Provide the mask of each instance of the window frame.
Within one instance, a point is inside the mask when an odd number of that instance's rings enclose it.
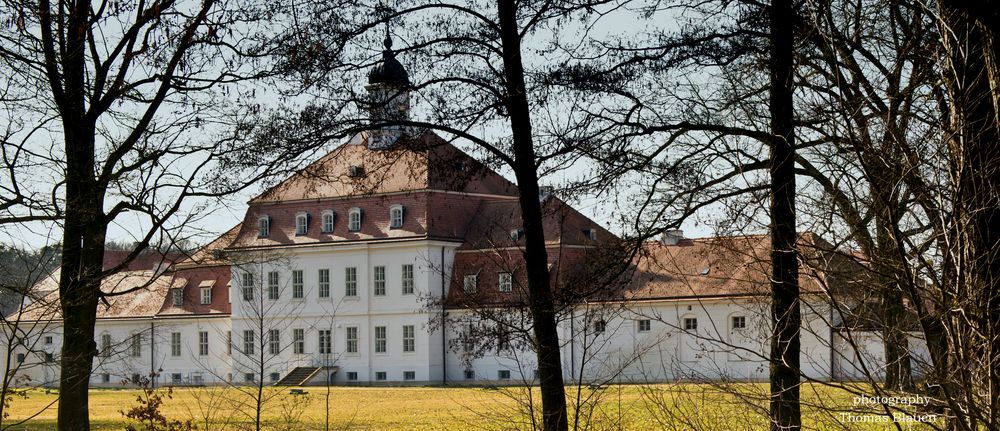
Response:
[[[414,264],[403,264],[401,268],[402,268],[401,280],[402,280],[402,295],[413,295],[415,291],[415,287]]]
[[[734,330],[741,330],[746,328],[746,316],[740,315],[731,316],[731,328]],[[740,325],[737,325],[737,322],[740,322]]]
[[[183,302],[184,297],[182,288],[171,288],[172,302],[173,307],[180,307],[184,305],[184,300]]]
[[[389,216],[390,221],[389,226],[390,229],[398,229],[403,227],[405,214],[405,210],[403,205],[399,204],[395,204],[390,207]]]
[[[682,326],[685,331],[696,331],[698,328],[698,321],[697,317],[682,317]]]
[[[130,335],[130,353],[131,357],[141,357],[141,333],[135,332]]]
[[[268,271],[268,300],[276,300],[280,299],[280,273],[277,271]]]
[[[388,352],[387,345],[388,347],[387,326],[375,326],[373,330],[373,348],[375,354],[387,354]]]
[[[359,354],[359,326],[347,326],[345,329],[345,353],[350,354]]]
[[[182,336],[181,332],[171,332],[170,348],[171,350],[171,357],[180,357],[182,354]]]
[[[292,299],[304,299],[304,270],[292,270]]]
[[[243,329],[243,354],[248,356],[255,354],[255,341],[256,337],[255,335],[255,331],[251,329]]]
[[[637,332],[650,332],[651,330],[651,319],[637,319]]]
[[[354,298],[358,298],[357,283],[357,267],[345,267],[345,297]]]
[[[373,269],[373,295],[381,297],[386,295],[386,266],[374,266]]]
[[[212,287],[201,287],[200,290],[200,305],[210,305],[212,301]]]
[[[254,277],[252,273],[248,272],[244,272],[242,275],[241,284],[242,297],[243,301],[254,301]]]
[[[209,353],[209,336],[207,331],[199,331],[199,356],[207,356]]]
[[[293,328],[293,354],[300,355],[305,354],[305,328]]]
[[[319,329],[318,332],[318,353],[322,355],[327,355],[332,354],[332,330],[328,329]]]
[[[498,288],[499,292],[504,293],[511,293],[513,290],[513,276],[512,272],[498,272]]]
[[[281,351],[280,338],[280,329],[270,329],[268,332],[268,344],[269,354],[274,355],[279,355]]]
[[[362,212],[361,208],[357,207],[352,207],[348,212],[348,232],[357,232],[361,231],[362,221]]]
[[[415,325],[403,325],[402,329],[403,337],[403,353],[415,353]]]
[[[473,294],[477,292],[478,288],[478,273],[474,274],[467,274],[463,276],[463,292],[467,294]]]
[[[330,271],[328,268],[318,269],[318,298],[330,298]]]
[[[309,214],[305,212],[298,212],[295,217],[295,236],[303,236],[308,234],[309,224]]]
[[[321,215],[321,233],[333,233],[335,226],[335,213],[331,210],[326,210]]]
[[[271,218],[267,215],[259,216],[257,220],[258,238],[268,238],[270,231]]]

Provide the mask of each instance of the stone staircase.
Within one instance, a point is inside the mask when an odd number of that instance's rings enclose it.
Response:
[[[312,379],[315,375],[321,371],[322,367],[296,367],[275,384],[275,386],[303,386]]]

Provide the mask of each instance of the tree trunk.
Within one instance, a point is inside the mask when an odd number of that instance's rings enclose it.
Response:
[[[521,54],[521,44],[514,0],[498,0],[498,13],[505,71],[508,110],[513,138],[514,171],[517,182],[525,239],[524,253],[529,294],[529,305],[532,317],[541,393],[544,431],[563,431],[568,429],[565,391],[562,372],[558,331],[543,231],[538,179],[535,163],[536,159],[531,128],[530,110],[527,98]]]
[[[105,236],[101,195],[97,190],[93,176],[94,156],[94,136],[92,128],[81,119],[78,124],[66,123],[66,204],[60,284],[60,302],[63,320],[63,342],[61,352],[60,395],[58,405],[58,430],[63,431],[89,430],[89,380],[97,347],[93,339],[100,288]]]
[[[967,263],[960,271],[983,312],[977,326],[987,340],[981,348],[988,359],[988,427],[996,430],[1000,425],[997,418],[1000,410],[1000,288],[996,285],[1000,274],[1000,231],[994,227],[1000,225],[1000,198],[997,194],[1000,186],[1000,109],[997,105],[997,60],[1000,50],[996,43],[995,21],[983,20],[978,11],[967,9],[959,10],[956,2],[945,0],[940,5],[944,28],[942,32],[949,63],[948,87],[951,98],[951,136],[947,137],[952,148],[959,188],[957,201],[959,250]]]
[[[799,398],[800,313],[797,252],[795,244],[797,239],[795,206],[794,137],[792,88],[793,64],[793,29],[794,17],[791,0],[772,0],[770,11],[770,108],[772,141],[770,147],[771,200],[770,205],[771,220],[772,302],[771,306],[773,327],[770,356],[770,408],[771,430],[798,430],[801,426]]]

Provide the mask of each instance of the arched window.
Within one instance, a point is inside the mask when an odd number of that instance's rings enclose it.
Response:
[[[321,224],[322,224],[321,229],[323,233],[329,233],[333,232],[334,227],[335,215],[332,210],[328,210],[322,213],[322,217]]]
[[[258,238],[264,238],[269,236],[270,224],[270,217],[265,215],[258,218]]]
[[[309,213],[301,212],[297,214],[295,219],[296,223],[296,235],[306,235],[308,231],[309,219]]]
[[[353,232],[361,230],[362,212],[360,208],[354,207],[349,210],[348,217],[348,230]]]
[[[403,224],[404,208],[402,205],[397,204],[390,207],[390,228],[401,228]]]

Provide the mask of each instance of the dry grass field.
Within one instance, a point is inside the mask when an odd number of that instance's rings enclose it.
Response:
[[[330,430],[451,430],[462,429],[505,430],[530,428],[530,417],[521,406],[531,397],[537,401],[537,390],[531,393],[520,388],[417,387],[305,387],[306,395],[291,395],[288,388],[265,388],[265,395],[270,397],[263,414],[265,430],[325,430],[328,422]],[[767,389],[765,385],[743,384],[723,389],[713,385],[616,386],[595,389],[582,388],[579,394],[573,388],[569,396],[585,400],[581,424],[595,430],[693,429],[716,430],[759,430],[767,428],[762,407],[766,404],[755,398]],[[232,388],[177,388],[161,410],[170,419],[191,420],[201,431],[252,429],[246,395]],[[810,429],[888,430],[897,428],[889,423],[841,423],[855,398],[846,391],[818,385],[805,385],[803,391],[805,426]],[[14,398],[1,427],[13,430],[54,430],[56,393],[34,390],[24,399]],[[131,389],[91,391],[92,428],[96,430],[122,430],[127,423],[121,411],[135,405],[139,391]],[[877,415],[859,412],[855,416],[879,420]],[[924,428],[903,423],[902,430]]]

